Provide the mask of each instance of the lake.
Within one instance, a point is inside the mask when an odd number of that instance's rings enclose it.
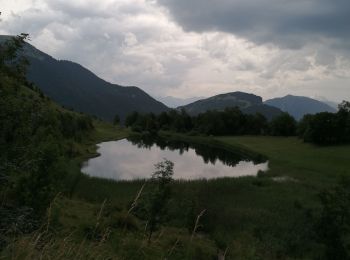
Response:
[[[117,141],[105,142],[98,144],[98,152],[100,156],[90,159],[82,165],[82,172],[91,176],[116,180],[124,180],[145,179],[150,178],[154,170],[154,165],[166,158],[174,163],[174,179],[183,179],[187,180],[204,179],[210,179],[226,177],[256,176],[259,171],[267,171],[269,162],[250,158],[238,152],[234,152],[219,148],[205,145],[193,144],[175,141],[167,141],[159,138],[155,139],[151,138],[135,138],[135,137]]]

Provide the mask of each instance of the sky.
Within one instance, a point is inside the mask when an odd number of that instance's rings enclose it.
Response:
[[[235,91],[242,91],[259,95],[266,99],[291,94],[335,101],[350,100],[350,0],[148,0],[0,0],[1,19],[0,24],[0,34],[10,34],[29,33],[34,46],[56,58],[78,62],[102,78],[116,84],[138,86],[153,96],[172,96],[184,98],[206,96]]]

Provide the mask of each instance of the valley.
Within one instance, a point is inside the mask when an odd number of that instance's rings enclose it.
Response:
[[[348,174],[349,162],[346,155],[350,152],[350,146],[322,147],[306,144],[295,138],[245,136],[247,137],[221,137],[212,139],[226,147],[245,149],[265,155],[269,160],[269,170],[254,177],[230,178],[221,178],[216,180],[176,181],[171,185],[173,189],[168,218],[156,233],[154,242],[148,245],[143,232],[145,221],[140,219],[137,211],[127,214],[131,204],[142,187],[146,183],[139,200],[152,188],[145,180],[125,181],[113,181],[81,175],[71,199],[59,198],[55,203],[55,209],[60,213],[57,217],[60,225],[57,231],[62,239],[73,231],[75,235],[69,240],[77,246],[86,235],[86,227],[94,227],[100,210],[104,211],[99,220],[98,232],[104,232],[108,229],[110,233],[105,243],[94,246],[88,243],[83,247],[89,252],[109,256],[107,252],[112,252],[129,259],[152,259],[169,255],[174,259],[193,258],[210,259],[216,256],[218,252],[227,250],[227,258],[249,258],[257,254],[267,258],[273,256],[272,245],[275,250],[291,250],[282,252],[297,258],[303,255],[312,258],[318,255],[315,251],[309,251],[314,244],[310,239],[311,220],[304,215],[307,210],[317,214],[319,209],[318,194],[323,190],[335,186],[343,174]],[[121,139],[131,134],[105,126],[101,128],[97,125],[96,130],[98,138],[94,137],[92,142]],[[204,209],[206,210],[202,218],[198,235],[188,244],[192,230],[187,221],[190,216],[196,216]],[[208,138],[186,136],[169,133],[162,133],[170,139],[190,140],[198,142],[208,142]],[[94,156],[96,150],[89,146],[85,147],[90,147],[87,155]],[[292,247],[298,247],[298,252],[293,251]],[[127,248],[139,248],[135,252]],[[53,248],[47,254],[56,252]],[[150,171],[144,174],[151,175]]]
[[[9,259],[265,259],[346,259],[350,205],[349,178],[350,160],[350,102],[341,102],[338,111],[332,111],[313,100],[300,98],[311,106],[291,105],[302,109],[305,116],[297,120],[291,114],[288,100],[278,108],[264,104],[261,97],[243,92],[232,92],[197,101],[175,109],[170,109],[136,87],[124,87],[107,83],[79,65],[71,62],[55,60],[25,43],[26,35],[22,34],[1,46],[0,81],[0,193],[2,201],[0,208],[0,258]],[[17,57],[17,50],[30,48],[33,68],[27,68],[26,55]]]

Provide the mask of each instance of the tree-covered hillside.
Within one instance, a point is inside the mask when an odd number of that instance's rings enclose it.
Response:
[[[1,44],[0,49],[0,135],[0,192],[1,196],[0,215],[0,248],[7,244],[9,235],[28,233],[38,228],[42,216],[45,212],[51,201],[59,192],[69,192],[74,182],[75,174],[69,174],[69,158],[74,156],[76,144],[80,142],[84,136],[93,130],[92,119],[87,116],[68,111],[55,104],[36,87],[25,79],[26,69],[26,60],[16,56],[24,42],[26,35],[22,35]]]
[[[48,96],[61,105],[82,112],[95,116],[111,122],[117,113],[123,121],[126,115],[134,111],[159,113],[168,109],[165,105],[157,101],[140,89],[136,87],[126,87],[110,83],[98,77],[89,70],[78,64],[70,61],[58,60],[40,51],[30,44],[26,43],[24,47],[24,53],[30,63],[28,70],[28,79],[33,82]],[[0,42],[10,38],[7,36],[0,36]]]
[[[281,114],[283,112],[275,107],[263,104],[261,97],[255,95],[242,92],[232,92],[230,93],[222,94],[218,95],[205,99],[199,100],[190,104],[178,108],[178,110],[184,109],[188,113],[191,115],[196,115],[210,111],[216,110],[217,111],[223,111],[227,108],[239,108],[243,113],[248,114],[253,114],[259,113],[266,117],[269,120]]]

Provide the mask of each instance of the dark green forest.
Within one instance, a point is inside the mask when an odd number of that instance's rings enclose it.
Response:
[[[343,101],[339,106],[339,111],[335,113],[324,112],[313,115],[305,115],[298,125],[298,133],[299,137],[305,141],[323,145],[340,144],[350,143],[350,102]]]
[[[156,115],[152,113],[142,114],[135,112],[129,114],[125,121],[125,125],[136,132],[146,132],[154,134],[161,130],[166,131],[172,131],[180,133],[187,133],[191,135],[196,135],[200,134],[217,136],[234,135],[260,135],[283,136],[294,136],[298,135],[303,141],[323,145],[340,144],[350,142],[350,103],[345,101],[339,105],[339,111],[336,113],[324,112],[313,115],[306,115],[298,122],[292,116],[287,113],[283,113],[269,120],[261,114],[243,114],[239,108],[227,108],[223,111],[208,111],[195,116],[191,116],[184,110],[179,111],[173,110]]]
[[[208,111],[197,116],[191,116],[184,110],[179,111],[175,110],[171,110],[170,112],[163,112],[158,116],[152,113],[146,114],[142,114],[135,112],[129,114],[125,121],[125,125],[136,132],[140,132],[147,131],[151,133],[155,133],[160,130],[177,132],[182,133],[188,133],[192,135],[200,134],[209,135],[266,135],[270,134],[281,135],[295,135],[296,123],[294,118],[285,113],[275,118],[270,122],[262,115],[258,113],[254,115],[242,113],[240,109],[236,108],[227,108],[223,111]],[[292,126],[290,130],[283,132],[288,126]]]

